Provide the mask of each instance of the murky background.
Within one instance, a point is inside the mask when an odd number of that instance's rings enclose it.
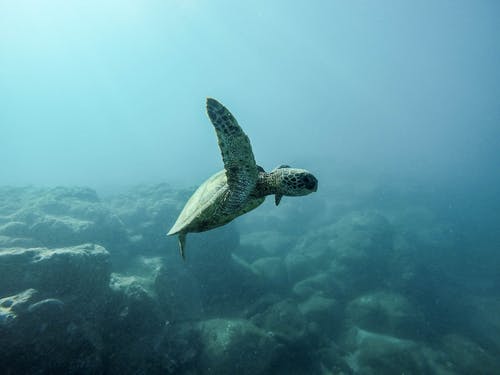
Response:
[[[371,4],[326,1],[304,4],[285,2],[191,1],[18,1],[0,1],[0,356],[8,374],[30,373],[107,374],[385,374],[416,373],[459,374],[500,372],[500,255],[500,151],[500,69],[500,6],[494,1],[475,2],[425,1],[413,4],[384,1]],[[280,163],[311,170],[319,180],[319,191],[306,197],[284,198],[277,208],[271,198],[262,206],[222,228],[188,237],[186,263],[179,258],[176,239],[165,235],[194,189],[223,166],[213,129],[204,111],[206,96],[216,97],[230,109],[250,138],[257,163],[269,171]]]

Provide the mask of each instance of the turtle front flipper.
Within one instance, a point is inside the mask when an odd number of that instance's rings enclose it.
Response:
[[[229,193],[225,201],[224,210],[229,213],[234,212],[243,206],[250,194],[254,189],[257,182],[258,174],[258,170],[253,153],[249,138],[243,131],[234,117],[223,105],[216,100],[211,98],[207,98],[207,113],[215,129],[225,168]]]

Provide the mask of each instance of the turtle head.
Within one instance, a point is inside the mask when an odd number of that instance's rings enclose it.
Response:
[[[283,195],[290,196],[300,196],[307,195],[313,192],[317,191],[318,181],[314,175],[305,169],[292,168],[288,166],[279,166],[273,170],[270,174],[274,176],[277,182],[275,198],[276,198],[276,205],[278,205],[280,200]]]

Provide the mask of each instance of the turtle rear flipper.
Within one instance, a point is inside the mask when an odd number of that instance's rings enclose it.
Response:
[[[187,234],[182,232],[179,234],[178,241],[179,239],[179,246],[180,254],[183,260],[185,260],[185,250],[186,238]]]

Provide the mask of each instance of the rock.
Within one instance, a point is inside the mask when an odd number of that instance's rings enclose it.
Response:
[[[0,250],[4,249],[21,248],[26,248],[41,247],[44,245],[40,241],[30,238],[16,238],[0,235]]]
[[[61,246],[78,244],[87,242],[97,237],[94,229],[94,221],[77,219],[69,216],[50,216],[48,215],[40,218],[30,227],[30,235],[46,245],[47,246]]]
[[[349,302],[346,309],[346,318],[354,325],[369,331],[405,338],[420,339],[428,332],[423,314],[404,296],[396,293],[383,291],[365,294]]]
[[[53,298],[48,298],[30,305],[27,312],[40,316],[44,316],[46,318],[52,318],[64,309],[65,304],[61,300]]]
[[[307,335],[308,323],[300,311],[296,303],[291,300],[285,300],[276,303],[270,306],[264,311],[255,315],[251,318],[251,322],[264,330],[269,335],[273,336],[280,342],[289,345],[300,345],[300,342],[304,340]]]
[[[107,363],[107,372],[113,374],[145,373],[150,374],[189,374],[197,365],[197,358],[200,352],[199,331],[191,319],[195,319],[193,306],[200,306],[199,296],[189,294],[190,288],[186,281],[197,281],[187,276],[187,269],[161,261],[154,257],[141,257],[133,261],[134,265],[124,274],[113,273],[111,281],[112,294],[107,298],[105,309],[106,320],[102,327],[105,342],[110,351]],[[146,273],[148,269],[151,274],[148,279]],[[134,276],[133,271],[138,272]]]
[[[456,232],[450,223],[440,220],[434,212],[430,208],[423,206],[409,206],[397,211],[392,220],[394,227],[400,234],[409,239],[420,248],[437,250],[450,249],[456,245],[458,237]]]
[[[264,256],[282,256],[288,252],[295,244],[298,237],[276,231],[264,230],[260,231],[245,232],[241,234],[240,246],[250,248],[255,247],[262,250],[260,252],[255,250],[251,253],[240,254],[241,256],[251,262],[252,261],[257,260],[257,257]]]
[[[233,254],[239,257],[249,264],[263,257],[268,257],[269,253],[263,248],[259,245],[255,245],[248,242],[244,244],[239,244],[238,247],[233,250]]]
[[[365,375],[380,374],[418,374],[427,373],[425,359],[422,357],[419,346],[413,341],[400,339],[390,336],[378,334],[355,328],[349,332],[346,345],[351,352],[347,358],[347,362],[355,374]]]
[[[288,284],[288,274],[286,268],[282,259],[278,257],[264,257],[266,258],[261,258],[252,263],[252,266],[261,277],[263,278],[270,288],[275,289],[280,289],[285,288]]]
[[[303,302],[299,304],[299,309],[302,314],[310,325],[314,323],[314,327],[318,329],[318,334],[325,335],[330,338],[335,332],[339,330],[342,316],[340,308],[335,300],[331,298],[327,298],[318,293],[316,293]]]
[[[218,268],[222,270],[227,264],[232,263],[232,253],[239,245],[239,233],[231,222],[230,224],[208,231],[200,233],[190,233],[187,237],[186,244],[186,258],[190,267],[197,273],[204,273],[206,270]],[[178,243],[177,236],[170,238],[175,242],[176,248],[175,254],[181,265],[183,263],[178,256]]]
[[[279,346],[276,342],[272,335],[257,327],[253,324],[245,320],[231,319],[212,319],[199,323],[200,336],[202,345],[202,349],[200,356],[199,368],[202,374],[208,374],[227,375],[231,374],[252,375],[266,374],[273,359],[279,350]]]
[[[331,257],[330,269],[337,283],[337,287],[346,294],[361,293],[377,286],[382,286],[387,277],[387,272],[389,265],[388,259],[393,255],[392,238],[392,229],[385,217],[375,213],[366,212],[364,213],[355,213],[345,216],[331,227],[330,237],[328,241],[328,247]]]
[[[238,246],[239,236],[233,225],[229,225],[199,234],[189,234],[187,242],[186,264],[183,262],[176,251],[176,262],[179,267],[187,266],[192,276],[197,279],[202,303],[205,313],[218,315],[237,314],[247,306],[256,301],[264,292],[267,287],[262,277],[258,275],[252,267],[242,259],[232,254],[233,249]]]
[[[92,323],[86,320],[83,314],[84,309],[76,308],[80,313],[76,314],[62,301],[55,298],[47,298],[40,300],[41,294],[32,288],[18,294],[0,299],[0,346],[2,350],[0,354],[0,359],[3,365],[3,370],[6,374],[23,373],[103,373],[102,353],[103,349],[101,337]],[[93,310],[93,316],[99,313]],[[23,355],[28,351],[30,356]]]
[[[138,255],[126,257],[118,266],[115,261],[113,264],[113,269],[117,271],[112,274],[111,286],[114,288],[116,285],[120,290],[123,286],[130,285],[139,285],[151,295],[155,295],[155,281],[158,276],[163,265],[166,262],[164,258],[156,256],[148,256],[137,254]],[[115,280],[117,283],[115,286]]]
[[[203,310],[202,299],[200,295],[200,287],[198,281],[186,267],[180,267],[176,264],[165,263],[161,267],[155,280],[154,287],[160,305],[166,316],[169,321],[181,321],[199,319],[203,317]]]
[[[386,274],[387,260],[392,253],[392,230],[388,222],[382,215],[369,212],[362,212],[346,215],[333,224],[322,226],[307,233],[302,239],[285,258],[290,281],[295,283],[323,271],[327,271],[333,274],[336,284],[336,288],[350,294],[354,291],[368,290],[376,283],[380,284]],[[369,268],[373,272],[365,272]]]
[[[320,266],[321,262],[310,257],[308,255],[294,251],[294,252],[288,254],[285,258],[285,264],[288,274],[288,278],[291,283],[297,282],[306,278],[312,276],[325,265]]]
[[[315,275],[328,267],[332,254],[328,246],[328,241],[331,236],[329,227],[322,227],[319,229],[312,230],[303,236],[301,240],[297,242],[291,252],[287,254],[285,261],[290,281],[294,283],[304,279]]]
[[[160,374],[200,374],[198,359],[201,351],[200,333],[194,323],[182,323],[180,324],[169,324],[164,327],[161,340],[157,341],[153,347],[153,351],[155,358],[159,359],[161,370],[156,372]],[[127,360],[122,367],[125,372],[128,371]],[[115,372],[119,374],[124,372]]]
[[[462,331],[476,342],[493,353],[500,353],[500,299],[496,296],[478,296],[470,295],[467,297],[459,294],[459,299],[460,303],[455,302],[454,309],[459,308],[454,319],[460,326]]]
[[[330,272],[320,272],[316,274],[298,282],[293,286],[293,294],[303,300],[319,292],[325,295],[335,295],[335,280]]]
[[[272,293],[266,293],[261,295],[258,299],[251,304],[247,305],[244,310],[242,316],[244,318],[249,319],[255,315],[265,312],[270,306],[283,300],[283,298],[280,294]]]
[[[325,205],[323,200],[319,199],[317,193],[313,197],[303,197],[299,200],[292,197],[283,197],[278,207],[275,206],[274,197],[268,197],[266,201],[257,209],[252,211],[250,215],[243,215],[239,220],[242,231],[246,232],[248,227],[249,231],[258,231],[260,232],[271,231],[279,233],[286,237],[290,236],[298,238],[304,233],[317,226],[317,219],[324,211]]]
[[[427,330],[424,317],[405,297],[399,294],[391,292],[372,292],[359,297],[351,301],[346,308],[346,317],[352,325],[356,326],[368,331],[399,337],[417,339],[421,338]]]
[[[439,350],[413,341],[396,338],[392,336],[378,334],[354,328],[349,332],[346,345],[350,353],[347,357],[347,362],[355,374],[399,374],[403,373],[414,374],[426,373],[447,375],[476,373],[485,374],[497,374],[499,369],[499,361],[472,341],[457,335],[448,335],[444,337],[438,346]]]
[[[314,355],[316,367],[315,371],[310,373],[315,373],[325,375],[331,375],[335,374],[342,375],[349,375],[354,374],[351,368],[346,361],[344,357],[345,353],[339,346],[332,342],[330,345],[321,348],[315,351]]]
[[[8,222],[5,224],[0,226],[0,235],[10,236],[11,237],[28,237],[30,232],[28,225],[22,222],[16,221],[10,221],[12,222]]]
[[[477,265],[473,265],[474,259],[479,259],[476,255],[482,253],[474,247],[468,251],[463,248],[463,232],[457,229],[450,223],[445,221],[429,208],[423,206],[404,206],[395,211],[391,220],[394,230],[394,248],[396,256],[393,262],[391,276],[391,287],[408,290],[415,296],[421,295],[424,303],[429,299],[428,295],[434,289],[431,285],[429,290],[422,290],[421,285],[430,285],[429,278],[435,277],[437,283],[442,283],[442,278],[459,275],[459,279],[466,278],[466,274],[472,269],[484,267]],[[457,248],[462,248],[462,257],[453,257],[446,255],[455,252]]]
[[[7,326],[13,323],[17,319],[19,314],[25,313],[29,308],[31,303],[35,300],[37,292],[35,289],[28,289],[16,295],[5,297],[0,299],[0,326]]]
[[[87,188],[78,188],[58,187],[50,189],[20,188],[14,189],[0,189],[0,212],[6,220],[4,224],[0,226],[0,235],[18,238],[28,238],[47,247],[55,247],[70,246],[90,242],[99,244],[115,250],[123,246],[126,241],[126,233],[122,223],[99,199],[95,191]]]
[[[442,350],[447,354],[449,366],[458,373],[464,373],[471,374],[475,373],[480,374],[491,374],[491,375],[500,373],[500,360],[497,356],[496,358],[476,343],[462,336],[454,334],[443,336],[442,343]]]
[[[109,255],[105,248],[98,245],[87,244],[78,246],[54,249],[40,248],[25,249],[21,248],[0,250],[0,296],[11,294],[23,289],[34,288],[44,295],[55,297],[71,296],[86,299],[92,299],[108,290],[110,270]]]
[[[392,247],[392,230],[386,218],[380,214],[369,212],[360,212],[347,215],[334,224],[331,235],[329,238],[329,247],[333,252],[334,259],[344,263],[357,265],[358,261],[365,261],[368,255],[370,261],[377,256],[383,256],[389,254]]]
[[[290,203],[287,204],[284,198],[278,210],[273,201],[274,197],[272,200],[268,198],[258,209],[252,211],[250,215],[243,215],[239,220],[240,226],[246,228],[251,228],[248,232],[253,231],[269,231],[271,227],[273,231],[276,230],[282,232],[286,232],[290,230],[290,226],[286,226],[290,224],[290,221],[283,209],[283,207],[290,206]]]
[[[144,281],[142,276],[126,275],[114,273],[111,279],[111,287],[112,291],[106,300],[105,305],[101,307],[106,317],[102,324],[101,328],[105,344],[108,349],[107,366],[107,372],[114,374],[140,373],[155,374],[174,374],[178,367],[169,362],[168,351],[165,347],[160,349],[161,344],[171,332],[165,329],[170,323],[161,308],[155,296],[154,290],[149,290],[151,281]]]
[[[175,190],[165,183],[151,186],[137,186],[121,194],[110,197],[106,201],[126,227],[133,251],[143,254],[152,254],[178,256],[178,248],[177,241],[173,238],[167,239],[166,234],[192,192],[191,190]]]

